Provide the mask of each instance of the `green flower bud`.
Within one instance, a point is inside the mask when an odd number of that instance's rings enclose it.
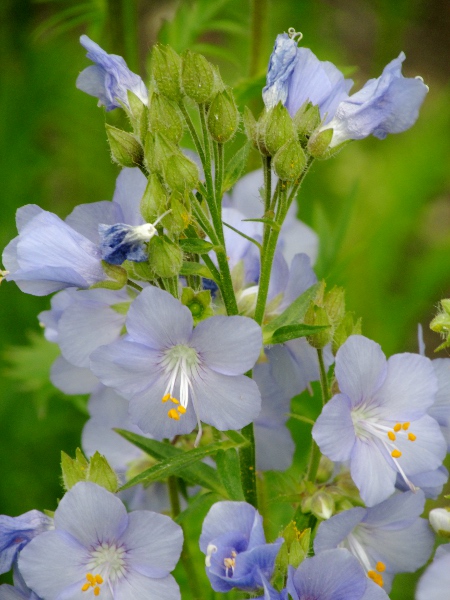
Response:
[[[273,164],[275,172],[283,181],[295,181],[302,173],[306,163],[306,156],[299,142],[295,139],[291,139],[282,146],[275,155],[273,159]]]
[[[81,481],[89,481],[101,486],[113,493],[117,491],[119,486],[119,482],[116,474],[107,461],[105,457],[96,452],[88,462],[84,456],[79,447],[76,451],[75,460],[62,451],[61,455],[61,463],[63,484],[66,491],[70,489],[77,483]]]
[[[129,279],[140,281],[144,281],[148,282],[154,279],[154,274],[148,263],[149,262],[136,262],[126,260],[121,266],[126,270]]]
[[[320,459],[319,467],[317,472],[316,479],[317,483],[324,483],[328,481],[332,475],[334,470],[334,464],[331,460],[326,457],[322,455]]]
[[[149,172],[158,172],[159,170],[158,165],[156,160],[155,145],[155,138],[151,132],[147,131],[145,138],[144,153],[144,163],[146,167]]]
[[[330,291],[325,294],[324,301],[324,307],[331,322],[334,328],[341,322],[344,317],[345,313],[345,291],[343,287],[334,286]]]
[[[167,185],[173,190],[183,192],[186,190],[191,190],[198,185],[199,174],[197,165],[191,160],[179,152],[172,155],[162,161],[162,171]]]
[[[313,133],[308,142],[307,147],[308,152],[315,158],[323,158],[328,157],[324,155],[326,155],[328,147],[331,141],[333,134],[333,129],[327,129]]]
[[[265,133],[267,121],[269,115],[268,111],[264,110],[259,117],[258,121],[256,123],[256,127],[254,133],[254,142],[255,146],[258,150],[263,156],[270,156],[270,153],[265,143]]]
[[[319,108],[317,105],[313,105],[310,101],[306,101],[299,109],[293,119],[294,126],[298,137],[301,141],[306,141],[314,130],[319,127],[321,120]]]
[[[183,53],[182,60],[182,79],[183,85],[186,95],[199,104],[210,102],[212,100],[215,90],[215,85],[216,77],[213,66],[207,60],[203,55],[187,50]]]
[[[324,307],[312,304],[305,315],[304,322],[307,324],[318,326],[329,326],[328,329],[325,329],[307,337],[307,341],[311,344],[310,345],[317,349],[322,349],[332,340],[332,331],[331,322]]]
[[[152,132],[158,132],[164,134],[167,138],[175,143],[179,142],[183,134],[184,128],[184,122],[176,104],[167,98],[155,92],[152,96],[149,112],[149,127]]]
[[[134,167],[142,165],[144,152],[142,147],[133,134],[124,131],[107,124],[106,125],[106,131],[109,143],[113,160],[121,166],[124,167]]]
[[[182,58],[170,47],[160,44],[156,44],[153,48],[152,53],[151,68],[152,76],[156,83],[159,92],[174,102],[179,102],[183,95],[181,84]]]
[[[144,140],[147,128],[148,112],[148,107],[130,90],[128,90],[127,95],[130,108],[125,107],[126,111],[127,112],[135,134],[139,140]]]
[[[332,346],[332,350],[333,354],[336,354],[337,350],[343,345],[350,335],[360,335],[362,330],[361,329],[361,317],[354,322],[354,316],[352,312],[347,312],[341,321],[334,330]]]
[[[335,510],[335,503],[333,497],[328,493],[324,491],[319,491],[312,497],[311,502],[311,511],[317,518],[326,520],[330,518],[333,514]]]
[[[217,94],[212,101],[209,109],[207,122],[209,132],[214,140],[221,143],[229,141],[235,134],[237,130],[239,121],[239,114],[231,91],[229,88],[224,91]]]
[[[173,192],[169,199],[169,207],[171,212],[164,218],[161,223],[168,232],[176,236],[180,235],[189,225],[191,220],[191,207],[187,194],[184,195],[178,192]]]
[[[198,292],[194,292],[193,288],[185,287],[182,289],[181,303],[188,307],[192,314],[195,326],[199,322],[213,315],[213,311],[211,303],[211,295],[209,290],[205,290]]]
[[[166,278],[177,276],[180,272],[183,260],[183,253],[179,246],[172,241],[165,235],[161,235],[152,237],[149,243],[149,264],[156,276]]]
[[[433,331],[439,333],[444,340],[444,342],[434,351],[438,351],[450,346],[450,299],[444,299],[440,301],[441,310],[431,322],[430,327]]]
[[[168,200],[166,192],[158,176],[153,172],[149,177],[145,191],[140,203],[140,212],[145,222],[154,223],[168,208]]]
[[[280,102],[272,109],[268,111],[267,117],[265,120],[264,136],[265,146],[272,157],[285,143],[295,139],[295,134],[293,121],[286,108]]]

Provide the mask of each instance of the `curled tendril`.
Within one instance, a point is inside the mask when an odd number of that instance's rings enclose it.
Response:
[[[288,34],[290,38],[298,42],[303,38],[303,34],[301,32],[297,32],[295,29],[295,28],[292,27],[288,29]]]

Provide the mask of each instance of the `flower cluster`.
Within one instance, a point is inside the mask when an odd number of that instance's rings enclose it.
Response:
[[[76,87],[97,98],[107,111],[121,107],[129,117],[131,132],[106,125],[113,160],[122,167],[112,200],[78,205],[65,220],[32,204],[17,210],[18,235],[3,250],[4,279],[15,282],[23,292],[38,296],[53,294],[51,308],[38,315],[46,338],[61,349],[50,373],[53,384],[67,394],[89,394],[82,446],[74,460],[62,458],[65,493],[52,517],[35,510],[15,518],[0,516],[0,573],[13,569],[15,586],[0,586],[0,600],[54,600],[99,596],[108,600],[179,599],[179,588],[172,575],[183,546],[182,528],[162,512],[170,510],[183,526],[208,504],[199,541],[212,590],[225,593],[235,588],[272,600],[385,600],[396,573],[415,571],[428,561],[435,537],[422,515],[426,497],[437,497],[449,475],[442,463],[450,446],[450,372],[447,360],[431,361],[422,353],[396,354],[387,359],[377,343],[361,335],[361,323],[346,310],[343,289],[319,283],[312,267],[319,253],[316,233],[296,219],[295,198],[314,158],[326,158],[347,141],[402,132],[413,125],[428,89],[421,79],[402,77],[403,52],[352,96],[352,83],[333,65],[298,45],[298,34],[291,30],[276,39],[262,96],[266,106],[257,121],[249,111],[243,116],[247,135],[262,157],[263,168],[238,178],[247,165],[247,142],[225,167],[224,146],[238,131],[239,115],[235,100],[216,69],[203,56],[189,51],[180,56],[169,47],[157,45],[152,55],[151,92],[120,56],[110,55],[84,35],[80,40],[93,64],[80,73]],[[297,453],[303,457],[290,473],[278,477],[292,488],[285,494],[290,523],[280,536],[267,543],[258,502],[256,471],[288,471]],[[420,582],[418,598],[439,598],[448,581],[448,553],[441,549]],[[295,409],[293,416],[311,425],[313,442],[293,438],[287,425],[293,397],[301,395],[305,414]],[[323,407],[315,422],[307,411],[308,397],[321,395]],[[190,583],[195,588],[194,564],[187,543],[182,557]],[[186,128],[197,152],[179,146]],[[260,476],[262,489],[271,476]]]

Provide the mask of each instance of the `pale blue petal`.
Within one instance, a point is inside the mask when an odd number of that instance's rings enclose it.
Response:
[[[263,585],[261,574],[270,579],[273,572],[275,560],[281,545],[284,541],[281,537],[277,542],[270,544],[264,544],[256,547],[251,550],[238,554],[235,569],[233,575],[229,580],[232,585],[240,589],[254,590],[264,586]]]
[[[97,245],[100,243],[98,228],[99,223],[109,224],[112,225],[123,220],[123,216],[119,207],[115,203],[108,201],[102,201],[86,204],[81,204],[75,207],[64,221],[76,231]]]
[[[269,62],[266,84],[262,92],[264,103],[268,109],[275,107],[280,102],[285,103],[287,98],[289,81],[289,78],[298,60],[297,55],[298,51],[297,42],[284,33],[277,36],[275,43]]]
[[[99,384],[98,378],[94,375],[90,369],[77,367],[73,365],[61,356],[56,359],[52,365],[50,373],[50,379],[53,385],[66,394],[70,395],[91,393]]]
[[[443,487],[447,481],[449,474],[447,470],[444,466],[440,466],[438,469],[409,476],[410,481],[417,487],[421,489],[427,498],[437,499],[442,492]],[[407,491],[409,488],[398,473],[396,483],[396,488],[402,491]]]
[[[311,266],[311,259],[305,252],[294,255],[289,272],[289,276],[284,295],[282,304],[283,308],[288,306],[308,289],[317,282],[317,278]]]
[[[262,335],[260,326],[252,319],[240,316],[215,316],[200,322],[195,328],[189,345],[196,349],[205,365],[217,372],[226,375],[241,375],[252,368],[259,356],[262,346]]]
[[[200,420],[215,427],[220,430],[240,429],[255,420],[261,409],[261,397],[259,389],[255,381],[243,375],[229,376],[218,373],[205,366],[199,370],[194,381],[195,403],[195,409]]]
[[[447,442],[448,452],[450,449],[450,359],[446,358],[442,359],[436,359],[432,361],[433,368],[438,381],[438,390],[436,395],[434,404],[428,409],[428,414],[438,421],[442,432]]]
[[[354,450],[355,445],[358,441],[355,435],[354,427],[351,415],[351,405],[348,397],[343,394],[340,394],[333,397],[324,407],[312,430],[312,435],[322,452],[331,460],[336,462],[347,461]]]
[[[416,592],[416,600],[447,600],[450,587],[450,554],[447,553],[434,560],[424,573],[419,581]]]
[[[22,230],[33,218],[46,212],[42,208],[37,205],[33,204],[29,204],[19,208],[16,212],[16,218],[15,216],[16,224],[19,234]]]
[[[369,509],[363,521],[368,525],[379,528],[384,527],[389,528],[389,530],[401,529],[411,526],[422,513],[425,505],[425,497],[422,491],[408,492],[401,494],[396,494],[382,503],[375,506]]]
[[[128,333],[133,340],[156,350],[163,350],[179,344],[187,344],[190,338],[193,326],[193,318],[189,309],[167,292],[153,286],[149,286],[143,290],[132,304],[128,312],[126,323]]]
[[[174,578],[170,575],[160,579],[155,579],[144,576],[135,571],[122,578],[114,588],[115,594],[115,598],[122,600],[135,600],[139,599],[152,600],[181,600],[179,587]]]
[[[79,482],[66,493],[60,502],[54,516],[55,528],[69,534],[85,548],[90,548],[102,543],[111,543],[118,541],[127,528],[128,522],[128,517],[125,507],[119,498],[102,487],[90,482]]]
[[[366,583],[367,587],[365,592],[361,598],[361,600],[389,600],[387,593],[380,586],[369,579],[368,578]],[[389,585],[389,589],[391,584],[389,580],[389,574],[384,575],[385,585],[385,589]],[[390,584],[387,584],[388,580]]]
[[[129,524],[126,530],[120,539],[127,549],[127,559],[135,570],[148,577],[160,578],[165,577],[174,569],[180,557],[183,541],[182,528],[167,516],[148,511],[134,511],[128,515]]]
[[[350,468],[352,478],[359,490],[361,497],[367,506],[373,506],[385,500],[394,492],[395,488],[396,473],[393,462],[386,450],[380,447],[377,440],[373,440],[366,442],[356,439],[356,443],[353,449],[351,456]],[[392,468],[388,462],[387,461],[392,461]]]
[[[117,220],[131,225],[137,226],[143,224],[144,220],[141,215],[140,210],[140,202],[144,193],[147,184],[147,180],[144,174],[137,168],[123,168],[116,180],[116,185],[113,197],[113,204],[119,206],[122,214],[122,218]],[[106,220],[100,222],[108,223]]]
[[[285,343],[266,348],[265,352],[270,364],[272,374],[280,387],[289,398],[299,394],[306,388],[311,381],[317,381],[319,378],[319,368],[317,355],[317,351],[303,338],[299,338]]]
[[[385,380],[373,396],[373,404],[377,405],[378,413],[386,418],[402,421],[411,421],[422,417],[433,403],[437,389],[437,382],[431,361],[427,358],[416,354],[405,353],[391,356],[387,362],[387,370]]]
[[[314,550],[316,554],[338,547],[343,541],[364,518],[368,510],[361,507],[356,507],[351,509],[343,511],[333,516],[329,519],[320,523],[314,542]]]
[[[371,401],[374,393],[380,388],[386,376],[386,359],[379,345],[366,337],[359,335],[351,335],[339,349],[336,355],[336,361],[335,374],[339,384],[340,391],[347,395],[354,407],[366,400]]]

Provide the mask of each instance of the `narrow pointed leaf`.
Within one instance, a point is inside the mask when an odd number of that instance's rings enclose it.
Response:
[[[311,302],[315,297],[318,290],[321,284],[317,283],[310,287],[300,296],[282,313],[277,317],[264,326],[264,337],[275,332],[282,327],[289,325],[298,325],[302,321]]]
[[[322,330],[330,328],[327,326],[318,326],[303,324],[296,325],[289,325],[278,328],[273,334],[269,334],[268,338],[263,337],[264,343],[267,344],[277,344],[284,343],[290,340],[315,334]]]

